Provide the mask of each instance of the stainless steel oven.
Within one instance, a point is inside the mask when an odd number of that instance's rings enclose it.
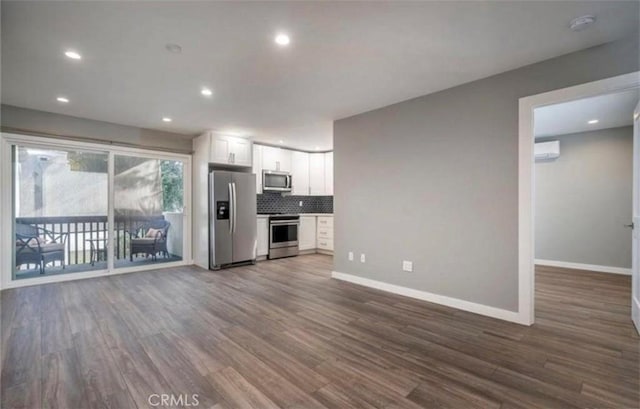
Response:
[[[263,170],[262,185],[263,191],[269,191],[290,192],[292,189],[292,177],[289,172],[277,171]]]
[[[299,250],[298,246],[299,220],[299,215],[274,215],[269,218],[269,259],[294,256],[298,255]]]

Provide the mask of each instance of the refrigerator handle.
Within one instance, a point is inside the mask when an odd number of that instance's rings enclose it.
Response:
[[[237,207],[236,209],[237,203],[236,186],[235,182],[232,183],[233,193],[233,231],[235,234],[237,227]]]
[[[233,226],[235,214],[235,203],[234,199],[232,183],[228,183],[229,202],[229,209],[230,213],[229,218],[229,232],[233,234],[233,230],[234,226]]]

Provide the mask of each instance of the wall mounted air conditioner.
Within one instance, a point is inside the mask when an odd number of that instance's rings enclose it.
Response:
[[[540,142],[534,144],[534,155],[536,161],[548,161],[557,159],[560,155],[560,145],[559,141],[550,141],[546,142]]]

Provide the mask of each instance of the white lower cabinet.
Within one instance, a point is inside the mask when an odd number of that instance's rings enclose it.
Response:
[[[327,239],[318,239],[318,249],[328,251],[333,251],[333,240]]]
[[[317,248],[316,243],[316,216],[300,216],[299,237],[299,250],[309,250]]]
[[[269,219],[265,217],[257,217],[257,256],[267,256],[269,248]]]
[[[321,250],[330,251],[332,252],[334,250],[333,243],[333,216],[318,216],[317,221],[317,248]]]
[[[333,242],[333,216],[300,215],[300,219],[298,239],[300,251],[315,250],[321,250],[326,253],[334,251]],[[269,251],[269,217],[257,217],[257,257],[267,256]]]
[[[325,253],[329,252],[333,252],[333,215],[329,216],[321,216],[311,215],[307,216],[300,214],[300,227],[298,230],[298,246],[300,251],[317,250],[321,250]],[[269,253],[269,217],[257,217],[258,237],[258,242],[257,257],[266,257]]]

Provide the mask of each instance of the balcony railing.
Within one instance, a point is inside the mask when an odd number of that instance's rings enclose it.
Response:
[[[68,234],[66,249],[66,264],[85,264],[90,263],[90,247],[89,240],[102,239],[109,237],[108,220],[106,216],[73,216],[51,217],[16,217],[16,223],[27,224],[46,229],[55,233],[64,233]],[[114,231],[115,235],[114,250],[115,260],[129,258],[130,236],[127,232],[133,232],[142,225],[150,221],[164,219],[163,215],[147,216],[115,217],[114,224]]]

